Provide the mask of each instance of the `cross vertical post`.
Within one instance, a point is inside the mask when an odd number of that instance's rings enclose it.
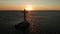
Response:
[[[26,10],[24,8],[24,22],[26,22]]]

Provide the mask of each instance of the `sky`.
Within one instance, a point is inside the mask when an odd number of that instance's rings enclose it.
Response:
[[[0,0],[0,10],[22,10],[28,6],[30,6],[34,9],[32,10],[60,10],[60,0]]]

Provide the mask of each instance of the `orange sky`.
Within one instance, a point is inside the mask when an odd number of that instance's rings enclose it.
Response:
[[[33,8],[33,10],[60,10],[60,8]],[[0,10],[23,10],[25,8],[18,8],[12,7],[14,8],[10,7],[11,8],[7,7],[9,8],[0,8]]]
[[[60,0],[0,0],[0,10],[22,10],[26,8],[28,6],[26,5],[31,5],[31,8],[34,10],[60,10]]]

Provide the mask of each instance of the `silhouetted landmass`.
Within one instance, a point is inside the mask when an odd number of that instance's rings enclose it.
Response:
[[[28,28],[29,26],[29,22],[28,21],[24,22],[24,21],[15,25],[15,28],[19,29],[23,29],[24,30]]]
[[[60,10],[33,10],[30,15],[31,15],[30,18],[31,19],[30,22],[28,21],[30,25],[29,27],[28,25],[28,29],[26,26],[26,29],[23,30],[19,28],[20,29],[16,29],[15,26],[15,25],[20,23],[23,22],[23,13],[19,10],[1,10],[0,13],[0,34],[60,34]],[[24,28],[25,28],[25,27],[24,27]]]

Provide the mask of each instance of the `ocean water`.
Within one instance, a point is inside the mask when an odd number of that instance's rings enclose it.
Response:
[[[24,22],[23,17],[24,17],[22,11],[15,10],[11,10],[9,11],[0,11],[0,34],[59,34],[60,32],[60,10],[40,10],[34,11],[30,11],[26,14],[26,18],[30,25],[29,27],[31,28],[28,29],[23,31],[19,29],[16,29],[14,26],[17,24],[21,23],[23,20]]]

